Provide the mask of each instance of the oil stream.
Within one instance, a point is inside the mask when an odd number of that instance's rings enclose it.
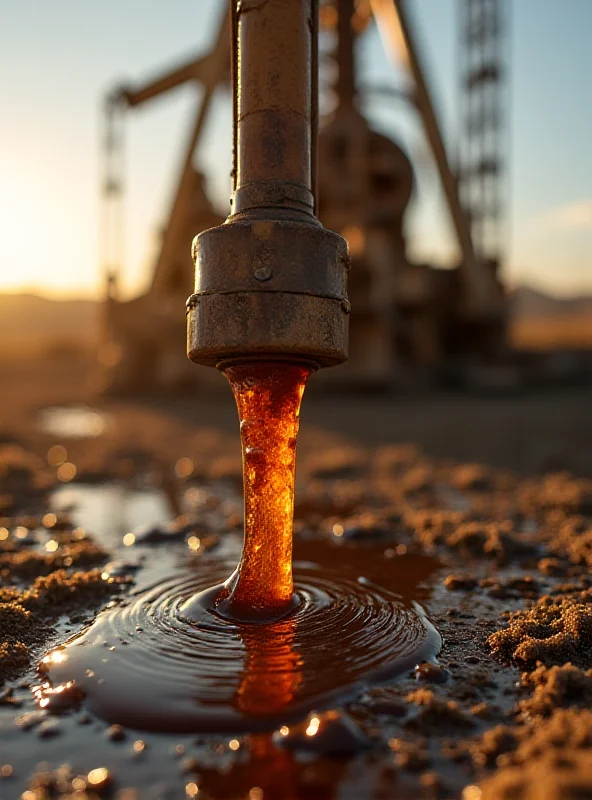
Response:
[[[417,604],[418,586],[435,568],[430,559],[407,557],[391,561],[386,570],[380,548],[365,546],[353,550],[321,541],[298,541],[292,556],[292,530],[295,456],[301,398],[310,369],[278,362],[235,366],[227,370],[239,412],[242,439],[245,506],[244,544],[239,566],[227,577],[236,563],[225,546],[205,556],[195,569],[185,569],[128,598],[118,607],[104,611],[88,629],[44,658],[40,705],[51,707],[52,696],[74,688],[91,711],[111,723],[157,732],[268,732],[349,697],[368,683],[389,679],[438,653],[440,638]]]

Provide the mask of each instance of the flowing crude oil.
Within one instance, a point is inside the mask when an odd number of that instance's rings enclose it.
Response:
[[[41,705],[50,706],[53,695],[69,692],[106,721],[138,729],[171,732],[267,732],[301,720],[309,713],[339,703],[371,682],[389,679],[438,653],[440,638],[417,604],[426,597],[425,583],[438,565],[428,557],[406,556],[388,560],[380,543],[348,544],[311,536],[297,538],[292,555],[292,529],[295,458],[301,398],[311,370],[305,366],[279,363],[237,364],[226,371],[238,405],[243,453],[245,517],[244,538],[238,568],[227,578],[239,558],[237,537],[229,533],[217,548],[144,591],[129,595],[120,606],[103,612],[87,630],[45,658],[42,667],[44,682],[39,693]]]
[[[292,539],[296,448],[301,402],[307,379],[312,371],[309,367],[278,362],[270,363],[242,364],[228,368],[225,372],[233,391],[239,415],[243,460],[244,506],[244,542],[240,564],[215,600],[217,610],[235,620],[271,620],[289,612],[298,603],[294,591],[292,572]],[[187,616],[191,616],[190,608],[186,607]]]

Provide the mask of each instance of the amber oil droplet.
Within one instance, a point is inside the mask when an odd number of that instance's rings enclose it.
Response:
[[[285,614],[296,605],[292,576],[292,540],[296,446],[301,402],[306,382],[313,369],[304,365],[279,362],[262,362],[230,366],[225,371],[233,391],[239,413],[243,460],[244,500],[245,513],[243,550],[240,564],[228,584],[229,594],[219,605],[219,610],[235,618],[245,620],[272,619]]]

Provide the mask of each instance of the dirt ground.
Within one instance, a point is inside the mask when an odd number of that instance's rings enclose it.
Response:
[[[303,404],[300,446],[313,446],[318,434],[365,447],[404,442],[415,443],[427,456],[458,461],[472,461],[532,474],[567,469],[581,476],[592,476],[592,386],[546,388],[494,394],[483,391],[471,393],[420,390],[375,394],[315,393],[314,376]],[[103,398],[96,392],[96,372],[84,358],[20,363],[0,361],[2,388],[0,399],[0,429],[24,437],[24,441],[46,441],[33,424],[36,409],[59,404],[84,403],[106,410],[118,420],[113,436],[139,445],[145,443],[165,458],[177,458],[187,453],[174,450],[175,434],[185,439],[186,433],[211,429],[228,434],[238,454],[236,410],[225,380],[220,376],[220,391],[215,396],[145,397],[126,399]],[[171,430],[167,437],[161,436],[163,426]]]
[[[111,728],[81,708],[38,709],[32,694],[36,665],[45,651],[78,631],[113,594],[126,594],[130,579],[140,584],[165,551],[147,547],[142,569],[131,578],[123,572],[105,584],[101,571],[112,556],[121,557],[120,532],[92,531],[80,541],[77,524],[66,516],[57,522],[46,518],[56,488],[107,484],[152,485],[171,499],[172,510],[189,487],[215,497],[223,484],[240,500],[240,457],[236,414],[229,390],[213,397],[103,399],[97,396],[88,364],[70,359],[50,363],[0,364],[0,493],[3,503],[0,539],[0,796],[1,800],[114,797],[125,800],[201,798],[255,800],[365,798],[452,798],[466,800],[574,800],[592,796],[592,582],[592,387],[568,387],[496,396],[422,392],[375,395],[306,395],[303,404],[296,501],[296,538],[316,538],[350,550],[353,561],[360,547],[375,547],[381,559],[427,557],[437,564],[422,584],[422,604],[444,640],[437,664],[424,664],[390,684],[373,687],[318,715],[321,734],[308,749],[296,730],[283,747],[262,747],[255,736],[238,739],[236,749],[221,737],[169,737]],[[106,428],[96,439],[50,435],[38,425],[40,408],[81,402],[105,412]],[[212,503],[211,536],[222,537],[230,514],[218,500]]]

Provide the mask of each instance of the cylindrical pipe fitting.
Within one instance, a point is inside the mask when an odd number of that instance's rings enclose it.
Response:
[[[314,214],[314,159],[317,131],[317,96],[318,0],[231,0],[233,43],[234,134],[235,138],[233,211],[223,226],[205,231],[194,240],[195,292],[188,300],[188,356],[197,363],[218,366],[232,361],[263,358],[307,361],[317,366],[329,366],[346,360],[349,305],[346,292],[346,277],[349,260],[346,242],[340,236],[323,228]]]

